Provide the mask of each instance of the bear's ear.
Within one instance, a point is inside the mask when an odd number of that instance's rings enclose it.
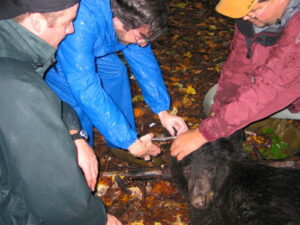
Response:
[[[240,153],[242,150],[242,143],[245,139],[244,131],[242,129],[235,132],[235,133],[230,136],[230,142],[232,146],[234,152],[236,153]]]
[[[230,136],[230,139],[232,143],[239,143],[241,144],[245,139],[245,137],[243,129],[241,129],[237,131]]]
[[[225,138],[224,141],[231,146],[228,150],[229,151],[232,153],[240,152],[242,148],[242,143],[245,139],[244,132],[242,129],[237,131],[228,137]]]

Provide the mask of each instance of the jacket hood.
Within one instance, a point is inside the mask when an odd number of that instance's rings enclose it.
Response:
[[[47,43],[23,27],[14,21],[9,19],[10,20],[0,20],[0,58],[8,58],[23,62],[31,63],[39,74],[43,75],[44,73],[54,61],[55,49]]]

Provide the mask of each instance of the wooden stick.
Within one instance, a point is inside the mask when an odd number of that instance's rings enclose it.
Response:
[[[142,168],[140,169],[131,170],[125,171],[118,171],[120,170],[114,171],[105,171],[101,173],[101,176],[107,176],[105,177],[116,176],[122,176],[134,178],[149,178],[164,177],[168,177],[168,170],[154,169]]]

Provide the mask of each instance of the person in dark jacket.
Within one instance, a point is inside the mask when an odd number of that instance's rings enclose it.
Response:
[[[210,116],[199,125],[199,129],[191,130],[180,136],[175,140],[171,148],[171,154],[179,159],[181,159],[189,153],[197,149],[209,140],[210,142],[222,137],[226,137],[253,122],[260,120],[269,116],[288,107],[291,112],[286,118],[300,118],[296,113],[300,111],[300,60],[300,0],[294,0],[221,0],[215,9],[220,13],[233,18],[243,18],[236,20],[236,28],[231,45],[231,52],[226,62],[223,67],[211,110]]]
[[[99,225],[109,224],[118,225],[122,224],[114,217],[107,215],[103,204],[100,199],[91,194],[91,189],[94,190],[98,171],[97,161],[93,151],[84,138],[76,113],[68,104],[62,103],[46,84],[43,79],[45,72],[54,61],[54,53],[61,40],[68,34],[74,31],[72,22],[75,18],[78,7],[78,0],[5,0],[0,2],[0,90],[1,94],[0,101],[0,224],[11,225]]]
[[[182,118],[172,115],[167,111],[170,106],[170,99],[165,86],[159,65],[151,49],[149,42],[157,37],[167,28],[167,6],[165,0],[81,0],[78,15],[74,23],[75,32],[64,40],[59,47],[57,54],[57,64],[47,73],[46,81],[62,100],[68,102],[77,112],[82,126],[89,135],[90,144],[93,145],[93,126],[102,134],[109,145],[114,148],[127,149],[132,155],[149,159],[149,156],[158,154],[160,150],[152,144],[151,139],[152,135],[145,135],[139,139],[136,129],[133,112],[130,84],[127,69],[118,54],[122,53],[141,89],[145,101],[159,118],[163,126],[174,136],[176,128],[178,134],[185,132],[188,128]]]

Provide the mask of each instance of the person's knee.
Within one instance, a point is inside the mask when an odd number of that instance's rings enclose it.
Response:
[[[209,116],[210,114],[210,109],[214,102],[214,97],[216,93],[217,85],[216,83],[206,94],[204,98],[203,106],[203,110],[206,116]]]

